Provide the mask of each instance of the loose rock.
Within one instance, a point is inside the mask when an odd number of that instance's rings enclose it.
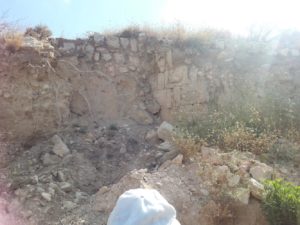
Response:
[[[239,188],[235,189],[232,193],[232,197],[241,203],[247,205],[249,202],[250,193],[249,189],[245,188]]]
[[[55,135],[52,139],[52,140],[54,144],[54,146],[52,150],[53,153],[61,157],[63,157],[68,154],[70,153],[70,151],[68,147],[66,145],[61,139],[58,135]]]
[[[75,203],[71,201],[64,201],[63,204],[63,208],[69,211],[70,210],[71,210],[77,207],[76,203]]]
[[[168,122],[164,121],[159,127],[157,131],[157,134],[159,138],[165,141],[171,141],[174,134],[175,134],[174,127],[170,124]]]
[[[258,200],[262,200],[263,198],[264,186],[260,183],[254,179],[252,178],[250,178],[249,183],[249,188],[252,196],[258,199]]]
[[[42,198],[45,199],[45,200],[50,202],[52,199],[52,198],[51,194],[44,192],[42,193],[41,194]]]
[[[70,183],[66,182],[62,182],[60,185],[60,187],[63,191],[68,192],[72,191],[72,185]]]
[[[265,164],[261,163],[258,165],[256,165],[250,168],[250,173],[252,177],[256,180],[260,181],[264,181],[266,179],[271,179],[272,177],[273,171],[272,167],[269,166]]]

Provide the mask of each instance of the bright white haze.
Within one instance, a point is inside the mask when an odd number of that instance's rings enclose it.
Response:
[[[166,0],[162,16],[163,23],[166,24],[174,22],[179,22],[189,27],[194,28],[206,26],[217,28],[226,29],[238,34],[245,34],[251,27],[260,26],[266,27],[278,30],[287,29],[295,29],[300,30],[300,0]]]

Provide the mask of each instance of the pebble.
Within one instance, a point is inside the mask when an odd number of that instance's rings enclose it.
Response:
[[[57,173],[57,177],[60,182],[64,182],[65,180],[65,176],[63,172],[62,171],[58,171]]]
[[[45,199],[45,200],[50,202],[52,199],[52,198],[51,194],[44,192],[42,193],[41,194],[42,198]]]
[[[76,203],[75,203],[71,201],[64,201],[63,204],[63,209],[70,210],[71,210],[77,207]]]
[[[60,187],[63,191],[68,192],[72,191],[72,185],[70,183],[66,182],[62,182],[60,185]]]

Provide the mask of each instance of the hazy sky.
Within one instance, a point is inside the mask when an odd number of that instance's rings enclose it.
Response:
[[[56,36],[76,37],[82,35],[88,31],[100,31],[123,27],[131,24],[150,25],[160,26],[179,22],[191,28],[195,28],[203,26],[211,26],[217,28],[225,28],[237,33],[244,33],[248,30],[250,26],[262,24],[274,28],[296,28],[300,30],[300,18],[299,14],[300,4],[300,0],[0,0],[0,12],[4,12],[8,11],[9,20],[19,20],[19,24],[23,26],[27,26],[39,24],[47,24]]]

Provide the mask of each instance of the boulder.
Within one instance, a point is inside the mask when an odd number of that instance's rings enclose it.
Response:
[[[52,198],[51,194],[44,192],[42,193],[41,194],[42,198],[45,200],[50,202],[52,199]]]
[[[111,36],[106,38],[106,42],[108,46],[108,47],[113,48],[119,48],[120,46],[119,38],[115,36]]]
[[[60,185],[61,190],[66,191],[64,192],[68,192],[72,191],[72,185],[70,183],[66,182],[61,182]]]
[[[150,113],[154,114],[154,115],[159,113],[161,109],[161,107],[159,103],[155,100],[153,99],[149,99],[151,100],[147,100],[145,103],[146,108]]]
[[[154,130],[149,130],[145,135],[145,140],[149,142],[153,142],[153,143],[157,141],[158,139],[157,132]]]
[[[249,183],[249,187],[251,195],[255,198],[259,200],[262,200],[263,198],[264,186],[256,180],[252,178],[250,178]]]
[[[173,126],[167,122],[165,120],[159,127],[157,131],[157,134],[159,138],[165,141],[172,141],[173,135],[175,134],[175,130]]]
[[[41,159],[44,165],[47,166],[57,164],[60,162],[60,158],[56,155],[51,154],[47,153],[41,157]]]
[[[232,191],[231,195],[234,199],[243,204],[246,205],[249,203],[250,192],[249,189],[245,188],[236,188],[236,189]]]
[[[255,165],[250,168],[250,173],[252,177],[256,180],[260,181],[264,181],[266,179],[271,179],[272,177],[273,171],[272,167],[269,166],[263,163],[258,163],[260,164]]]
[[[60,157],[64,157],[66,155],[70,153],[70,151],[68,147],[66,145],[58,135],[54,135],[56,136],[53,136],[52,141],[54,144],[54,146],[52,150],[53,153]]]
[[[137,52],[138,51],[138,47],[136,46],[138,46],[137,41],[136,39],[130,39],[130,43],[131,51],[133,52]]]
[[[120,38],[120,41],[123,48],[126,49],[129,45],[129,39],[127,38]]]
[[[177,155],[172,161],[172,163],[178,165],[182,165],[183,161],[183,155],[181,154]]]
[[[110,53],[103,53],[102,55],[102,59],[107,62],[108,61],[112,59],[112,57]]]
[[[86,54],[88,60],[92,61],[94,56],[94,53],[95,49],[93,45],[89,44],[85,46],[85,50]]]
[[[119,64],[123,65],[125,62],[125,58],[123,54],[119,53],[114,53],[114,58],[116,63]]]
[[[148,112],[142,109],[135,109],[137,110],[132,110],[131,113],[131,118],[136,121],[136,122],[140,124],[147,125],[152,124],[154,122],[152,117],[151,116]]]
[[[166,152],[176,149],[176,146],[175,146],[171,143],[167,141],[166,141],[162,143],[157,146],[158,148],[159,149],[163,151],[168,151]]]
[[[234,187],[238,185],[240,181],[240,176],[238,175],[233,174],[229,173],[231,174],[227,176],[227,180],[229,188],[230,187]]]

